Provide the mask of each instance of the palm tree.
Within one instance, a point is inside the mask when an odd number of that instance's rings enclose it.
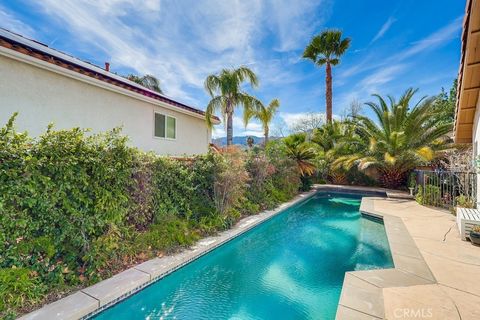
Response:
[[[303,178],[304,177],[309,176],[313,174],[316,168],[314,161],[317,154],[315,150],[310,143],[306,142],[306,134],[302,133],[296,133],[298,134],[293,134],[283,139],[284,144],[286,148],[286,153],[288,157],[294,160],[297,164],[298,169]]]
[[[405,181],[407,173],[416,166],[428,163],[441,154],[438,152],[449,147],[447,135],[451,130],[453,125],[438,122],[432,125],[430,121],[435,114],[435,97],[427,99],[425,97],[421,99],[411,107],[410,103],[417,90],[409,88],[397,101],[391,96],[385,99],[379,95],[374,95],[379,101],[366,103],[377,117],[377,122],[364,116],[356,116],[358,138],[363,141],[363,147],[348,155],[338,157],[333,164],[348,169],[355,165],[361,170],[374,166],[380,174],[380,182],[385,186],[391,188],[400,187]]]
[[[140,76],[139,76],[131,74],[127,76],[127,79],[143,86],[147,88],[148,89],[155,91],[159,93],[163,93],[163,92],[160,87],[160,82],[157,78],[152,75],[146,74],[148,75]]]
[[[326,108],[327,122],[332,123],[332,75],[331,66],[337,66],[340,62],[340,58],[350,46],[350,38],[342,39],[342,32],[338,30],[329,29],[331,30],[326,30],[314,37],[305,49],[302,57],[313,61],[313,63],[319,66],[326,65]]]
[[[268,142],[269,136],[269,125],[276,113],[280,105],[279,99],[273,99],[268,106],[261,105],[258,110],[250,109],[244,111],[244,123],[247,124],[253,116],[260,121],[262,125],[264,132],[264,146],[266,146]]]
[[[324,161],[325,165],[324,167],[327,171],[324,173],[333,184],[347,184],[347,171],[342,167],[332,165],[337,158],[354,153],[358,148],[358,144],[362,145],[362,142],[355,133],[355,125],[350,121],[334,121],[331,123],[327,123],[315,130],[311,141],[316,144],[321,148],[322,152],[319,153],[319,159]]]
[[[212,128],[212,123],[211,118],[218,109],[226,119],[227,135],[227,147],[233,144],[233,116],[235,107],[243,106],[245,111],[249,111],[260,108],[262,102],[242,90],[241,86],[243,82],[248,81],[253,89],[258,86],[258,81],[257,77],[253,71],[243,66],[236,69],[223,69],[218,75],[209,75],[206,79],[204,85],[206,90],[212,98],[208,104],[205,113],[207,125]]]

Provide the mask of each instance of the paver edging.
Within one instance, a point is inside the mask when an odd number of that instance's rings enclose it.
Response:
[[[268,210],[252,216],[247,217],[239,221],[234,228],[224,231],[217,236],[203,239],[198,242],[211,239],[210,243],[201,248],[196,245],[191,249],[187,249],[176,255],[152,259],[122,272],[90,287],[85,288],[70,295],[22,317],[21,319],[85,319],[91,317],[138,292],[143,289],[191,262],[232,240],[289,208],[308,199],[320,191],[325,191],[369,194],[373,196],[389,195],[390,190],[378,188],[329,185],[316,185],[311,191],[297,195],[294,199],[281,205],[273,210]],[[94,289],[114,282],[123,276],[126,272],[137,273],[141,279],[135,279],[138,283],[132,289],[128,285],[115,294],[113,299],[99,296],[92,293]],[[65,314],[61,304],[67,310],[71,310],[71,303],[66,302],[74,296],[96,300],[99,306],[93,311],[86,308],[75,313]],[[360,210],[362,214],[384,220],[387,215],[376,212],[373,207],[373,202],[363,201],[367,199],[373,200],[375,198],[364,197]],[[166,269],[157,272],[156,269],[148,268],[149,264],[154,266],[159,263],[159,269]],[[170,263],[161,264],[162,259],[171,259]],[[352,309],[347,305],[342,305],[340,300],[339,306]],[[359,310],[355,310],[362,313],[369,314]],[[144,275],[149,275],[147,280]],[[350,272],[353,276],[356,272]]]
[[[97,314],[127,298],[184,266],[245,233],[262,223],[267,221],[291,207],[310,198],[318,192],[316,185],[312,190],[298,195],[293,199],[285,203],[272,210],[264,211],[258,214],[246,217],[242,219],[231,229],[225,231],[216,236],[210,238],[214,240],[203,248],[198,248],[198,244],[191,249],[186,249],[176,255],[159,258],[155,258],[128,269],[112,277],[102,281],[94,285],[80,290],[21,317],[22,320],[45,319],[51,320],[58,319],[87,319]],[[133,288],[126,286],[125,290],[112,294],[115,298],[101,297],[92,293],[92,290],[103,286],[107,286],[114,282],[123,276],[128,272],[139,272],[149,276],[149,279],[137,279],[139,284]],[[98,306],[93,312],[90,307],[79,310],[72,314],[71,309],[72,303],[68,301],[76,297],[92,299],[97,300]],[[151,272],[146,271],[140,267],[149,263],[155,263],[164,258],[169,258],[174,260],[167,268],[164,272],[160,272],[152,276]]]
[[[402,280],[395,282],[394,273],[391,276],[383,274],[386,283],[390,280],[390,285],[382,286],[363,276],[364,271],[355,271],[347,272],[345,278],[342,289],[337,311],[336,319],[341,320],[346,319],[343,312],[338,312],[345,308],[360,312],[369,316],[378,318],[379,314],[378,310],[380,307],[383,313],[381,318],[385,317],[385,312],[383,302],[383,289],[394,287],[406,287],[418,285],[432,284],[436,284],[437,281],[424,259],[420,251],[401,218],[383,213],[375,210],[374,203],[375,197],[363,197],[360,208],[360,214],[378,219],[382,219],[389,244],[392,257],[394,263],[394,267],[389,269],[379,269],[369,270],[370,276],[376,280],[383,278],[381,274],[388,270],[400,273],[395,276],[409,277]],[[376,291],[377,299],[373,299],[368,298],[369,301],[363,301],[357,297],[365,296],[365,292],[371,295]],[[408,250],[416,249],[418,255],[406,255],[404,249],[408,246]],[[357,281],[357,287],[351,284],[351,279],[358,278],[365,281],[364,285]],[[356,297],[357,300],[352,301],[351,297]],[[372,289],[372,286],[381,290]]]

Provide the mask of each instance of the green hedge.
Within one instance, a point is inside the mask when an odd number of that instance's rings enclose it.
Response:
[[[266,208],[271,208],[295,195],[300,185],[300,178],[296,165],[278,148],[273,148],[266,153],[261,150],[251,151],[230,150],[221,154],[210,154],[189,159],[174,159],[141,152],[129,146],[119,129],[100,134],[93,134],[81,129],[55,130],[51,127],[41,136],[34,139],[15,130],[13,117],[0,131],[0,292],[0,316],[14,315],[17,310],[27,310],[44,298],[47,294],[93,283],[129,265],[191,245],[202,236],[227,228],[241,216],[254,213]]]

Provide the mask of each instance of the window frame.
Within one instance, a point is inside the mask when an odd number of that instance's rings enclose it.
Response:
[[[173,141],[177,140],[177,117],[175,117],[171,115],[157,111],[154,111],[153,120],[153,138],[163,140],[168,140]],[[155,123],[156,113],[165,117],[165,126],[164,124],[165,131],[165,135],[164,137],[160,137],[155,135]],[[168,138],[167,135],[167,128],[168,118],[173,118],[175,122],[175,128],[174,135],[175,133],[175,138]]]

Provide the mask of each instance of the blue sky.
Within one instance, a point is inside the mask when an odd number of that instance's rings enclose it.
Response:
[[[203,81],[208,74],[215,73],[224,68],[246,65],[255,70],[260,79],[260,87],[253,93],[267,103],[275,97],[281,100],[280,112],[275,121],[275,127],[287,127],[307,113],[324,112],[325,100],[324,70],[301,58],[303,50],[312,36],[326,28],[338,28],[352,40],[351,47],[334,70],[334,114],[341,115],[353,100],[364,102],[369,100],[372,93],[399,95],[408,87],[420,88],[419,96],[437,94],[442,87],[449,88],[458,71],[460,55],[460,37],[465,1],[447,0],[367,0],[359,1],[337,0],[256,1],[210,0],[203,1],[123,0],[84,1],[66,0],[18,1],[0,0],[0,26],[35,39],[55,48],[101,66],[107,61],[111,62],[111,70],[121,74],[136,73],[141,74],[150,73],[158,77],[166,94],[178,100],[204,110],[209,99],[203,88]],[[234,135],[261,135],[261,126],[254,122],[244,129],[239,109],[234,120]],[[215,136],[224,136],[223,126],[215,129]]]

